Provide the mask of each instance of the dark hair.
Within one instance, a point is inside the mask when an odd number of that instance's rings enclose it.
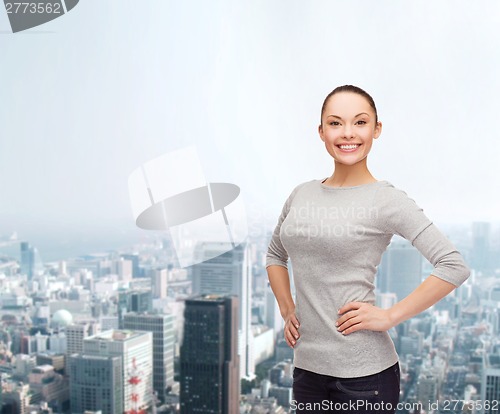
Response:
[[[321,117],[320,122],[322,127],[322,118],[328,101],[334,94],[342,92],[349,92],[356,93],[364,97],[368,102],[374,111],[375,113],[375,122],[378,122],[378,118],[377,111],[373,98],[365,91],[357,86],[349,85],[344,85],[336,88],[328,94],[323,103],[321,113]]]

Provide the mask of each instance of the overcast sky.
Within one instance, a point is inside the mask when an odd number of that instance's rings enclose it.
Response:
[[[240,186],[250,217],[258,212],[275,221],[287,196],[299,182],[331,176],[334,164],[316,132],[323,98],[336,86],[350,83],[364,88],[374,97],[384,129],[367,160],[373,175],[405,190],[435,222],[445,223],[500,219],[500,3],[496,1],[312,1],[256,1],[82,0],[70,13],[47,24],[12,35],[5,11],[0,13],[0,233],[20,229],[24,232],[90,231],[133,226],[127,183],[128,175],[144,162],[177,148],[196,144],[208,182],[232,182]]]

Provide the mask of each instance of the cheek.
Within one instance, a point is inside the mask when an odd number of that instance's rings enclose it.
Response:
[[[337,131],[330,131],[326,134],[325,135],[325,141],[332,143],[338,139],[340,136],[341,138],[341,133]]]
[[[373,131],[367,131],[361,136],[363,141],[367,144],[368,144],[372,143],[373,139],[374,135],[375,137],[375,132]]]

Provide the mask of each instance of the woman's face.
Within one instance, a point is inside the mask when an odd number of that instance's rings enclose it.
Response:
[[[381,122],[375,123],[375,113],[367,100],[362,96],[356,93],[348,92],[339,92],[330,97],[325,108],[322,120],[324,125],[319,127],[319,134],[328,152],[337,162],[348,165],[353,165],[365,160],[371,148],[373,139],[377,139],[381,132],[382,126]]]

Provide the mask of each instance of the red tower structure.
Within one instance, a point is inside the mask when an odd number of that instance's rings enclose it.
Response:
[[[125,412],[125,414],[146,414],[146,410],[139,407],[140,401],[139,402],[140,397],[137,391],[138,384],[142,381],[140,377],[142,373],[138,369],[136,363],[136,358],[134,357],[132,361],[132,368],[129,372],[129,376],[128,383],[131,384],[132,391],[131,395],[132,407],[131,409]]]

